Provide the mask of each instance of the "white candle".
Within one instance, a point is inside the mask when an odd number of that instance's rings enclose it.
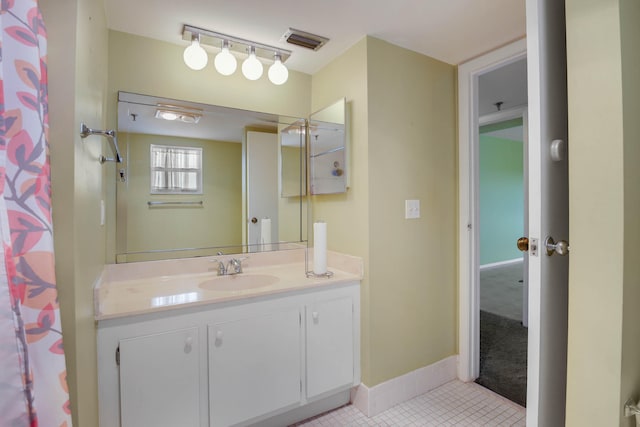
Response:
[[[321,275],[327,273],[327,226],[325,222],[316,222],[314,225],[314,266],[313,270],[315,274]]]

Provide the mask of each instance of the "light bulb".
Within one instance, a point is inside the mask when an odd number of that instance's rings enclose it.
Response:
[[[268,71],[268,77],[271,82],[276,85],[282,85],[287,81],[288,77],[288,69],[283,64],[281,60],[280,55],[276,54],[275,57],[275,61],[270,67]]]
[[[178,117],[179,117],[177,113],[170,111],[161,111],[159,115],[162,118],[166,120],[172,121],[178,119]]]
[[[262,76],[263,72],[263,66],[261,62],[257,58],[255,52],[255,48],[251,47],[250,53],[248,58],[243,62],[242,67],[242,72],[245,77],[250,80],[257,80]]]
[[[194,70],[201,70],[206,66],[208,61],[208,57],[206,52],[200,45],[199,39],[195,37],[192,41],[191,45],[186,48],[183,54],[183,58],[186,65],[190,68]]]
[[[237,61],[235,57],[230,53],[227,42],[225,42],[221,51],[215,57],[214,61],[214,65],[217,71],[221,74],[225,76],[229,76],[235,72],[237,68]]]

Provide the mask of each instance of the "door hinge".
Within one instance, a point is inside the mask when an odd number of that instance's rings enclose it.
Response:
[[[119,345],[116,349],[115,353],[115,357],[116,365],[119,366],[120,364],[120,349]]]

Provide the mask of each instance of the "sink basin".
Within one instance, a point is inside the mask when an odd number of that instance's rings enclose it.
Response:
[[[275,283],[279,280],[276,276],[261,274],[239,274],[235,275],[219,276],[199,283],[199,287],[206,290],[223,291],[234,291],[254,289],[269,286]]]

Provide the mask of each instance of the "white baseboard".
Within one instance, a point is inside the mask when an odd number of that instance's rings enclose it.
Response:
[[[362,384],[352,390],[351,397],[352,404],[368,417],[372,417],[400,403],[404,402],[438,387],[457,378],[457,370],[458,356],[454,355],[428,366],[424,367],[387,381],[370,388]]]
[[[521,263],[523,262],[523,258],[517,258],[515,259],[507,260],[498,262],[480,265],[480,270],[483,270],[492,268],[499,267]]]

